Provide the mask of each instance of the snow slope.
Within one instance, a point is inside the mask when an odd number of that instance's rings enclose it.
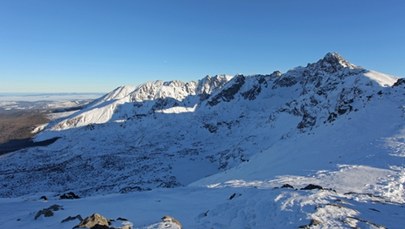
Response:
[[[38,136],[38,140],[53,137],[61,137],[57,142],[46,147],[28,149],[0,157],[0,191],[2,210],[13,214],[0,217],[1,225],[39,228],[50,227],[71,228],[75,224],[60,224],[63,218],[81,213],[84,217],[96,211],[111,217],[126,216],[136,228],[150,227],[155,229],[160,217],[167,214],[172,215],[181,221],[185,228],[296,228],[300,226],[312,228],[401,228],[405,220],[405,167],[405,84],[396,78],[351,64],[336,53],[328,53],[324,58],[305,67],[298,67],[285,73],[275,72],[269,75],[207,77],[197,82],[149,82],[134,89],[127,87],[119,88],[65,119],[56,122]],[[34,212],[52,203],[64,205],[65,209],[50,219],[32,220]],[[62,201],[53,196],[72,190],[87,198],[71,201]],[[37,198],[44,194],[52,197],[49,203],[43,203]]]

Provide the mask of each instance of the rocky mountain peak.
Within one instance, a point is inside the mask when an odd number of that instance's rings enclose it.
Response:
[[[312,67],[316,69],[320,69],[328,73],[333,73],[341,70],[345,68],[353,69],[357,69],[358,67],[357,66],[352,64],[337,53],[335,52],[329,52],[321,59],[315,63],[314,64],[310,64],[309,67]]]
[[[336,60],[341,61],[341,60],[345,61],[345,60],[339,53],[335,52],[328,52],[324,57],[323,59],[330,60]]]
[[[282,75],[282,73],[281,72],[277,70],[278,71],[274,71],[273,74],[272,72],[270,76],[273,77],[281,77]]]
[[[198,81],[198,85],[197,89],[196,94],[210,94],[218,88],[220,88],[233,78],[233,76],[225,75],[220,75],[210,76],[208,75],[202,79]]]
[[[349,67],[353,65],[351,64],[339,54],[336,52],[330,52],[326,54],[323,59],[321,59],[322,62],[326,62],[332,65],[341,65],[345,67]]]
[[[355,118],[360,124],[368,122],[361,119],[365,114],[372,113],[373,109],[384,100],[401,116],[403,102],[397,104],[395,101],[403,97],[401,93],[403,82],[382,73],[365,71],[352,65],[336,53],[328,53],[324,58],[306,67],[299,67],[283,74],[277,71],[269,75],[235,76],[218,75],[206,77],[198,81],[185,82],[177,81],[154,81],[143,84],[134,89],[130,87],[120,87],[102,98],[115,98],[111,100],[102,100],[94,106],[90,106],[52,124],[35,139],[44,140],[61,137],[56,143],[45,148],[32,149],[22,157],[10,157],[0,163],[0,196],[16,196],[35,191],[50,191],[59,192],[68,189],[74,191],[82,196],[98,193],[114,193],[184,185],[222,170],[234,168],[281,140],[298,139],[334,126],[349,127]],[[378,116],[388,113],[384,104],[375,119],[380,120]],[[190,177],[184,176],[184,172],[191,169],[196,173]],[[385,83],[390,86],[396,82],[399,87],[384,88]],[[59,180],[67,180],[65,187],[60,186]],[[28,184],[17,182],[21,180],[29,180]],[[208,168],[201,173],[200,169],[204,167]],[[340,133],[342,129],[336,129],[336,133]],[[107,186],[101,186],[105,183],[112,184]],[[354,137],[358,130],[353,130]],[[85,185],[82,180],[89,181]],[[37,164],[29,163],[35,160]]]

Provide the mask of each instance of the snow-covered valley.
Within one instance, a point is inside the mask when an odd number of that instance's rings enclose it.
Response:
[[[285,73],[277,72],[268,75],[236,76],[219,75],[185,83],[178,81],[165,82],[159,81],[149,82],[137,87],[123,86],[94,101],[78,111],[54,120],[35,137],[37,141],[59,137],[57,141],[49,146],[26,149],[0,156],[0,224],[4,228],[71,228],[78,224],[78,220],[61,223],[67,216],[88,216],[96,212],[111,218],[124,217],[136,228],[176,228],[176,225],[159,223],[161,216],[171,215],[180,221],[185,228],[402,228],[405,222],[405,80],[353,65],[335,53],[328,53],[324,58],[305,67],[297,67]],[[37,212],[54,204],[62,206],[63,210],[56,211],[53,217],[35,217]],[[72,191],[82,198],[71,200],[60,200],[59,195]],[[47,196],[47,200],[41,200],[40,196]]]

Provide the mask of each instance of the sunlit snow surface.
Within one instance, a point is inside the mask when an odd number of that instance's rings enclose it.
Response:
[[[77,200],[59,200],[55,197],[48,201],[40,201],[38,196],[32,196],[13,199],[0,199],[1,212],[0,224],[5,228],[72,228],[78,221],[59,223],[67,217],[79,214],[86,216],[96,212],[111,218],[123,217],[129,220],[137,228],[156,228],[160,218],[164,215],[175,215],[185,228],[296,228],[303,225],[309,225],[312,219],[324,228],[348,228],[357,226],[361,228],[378,228],[383,225],[388,228],[401,228],[405,221],[405,212],[403,202],[403,190],[397,188],[404,183],[404,173],[399,174],[392,171],[360,166],[346,166],[338,171],[318,174],[314,177],[300,177],[288,176],[271,181],[258,181],[254,182],[230,181],[225,186],[213,188],[196,188],[190,187],[170,189],[158,189],[146,192],[91,197]],[[63,205],[64,210],[56,212],[54,217],[34,219],[36,211],[48,207],[53,204]],[[297,190],[285,188],[275,188],[286,183],[290,184],[297,188],[301,188],[309,183],[313,183],[336,188],[336,190]],[[397,182],[393,185],[391,176],[401,176],[402,184]],[[396,191],[402,192],[402,196],[389,196]],[[387,190],[383,194],[380,190]],[[361,175],[367,176],[364,180]],[[378,192],[378,186],[382,187]]]

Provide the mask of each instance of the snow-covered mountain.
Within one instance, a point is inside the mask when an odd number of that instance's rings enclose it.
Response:
[[[73,191],[81,196],[92,196],[100,194],[126,193],[119,196],[109,196],[100,198],[118,208],[120,203],[141,201],[152,213],[146,216],[141,225],[153,223],[148,217],[156,213],[158,209],[145,204],[149,198],[168,199],[163,208],[172,212],[190,228],[296,228],[302,225],[312,228],[324,227],[397,228],[405,218],[405,166],[405,80],[353,65],[336,53],[328,53],[325,57],[314,63],[282,73],[277,71],[267,75],[208,76],[196,82],[164,81],[149,82],[137,87],[120,87],[66,118],[51,123],[35,138],[39,140],[60,137],[55,143],[46,147],[27,149],[0,157],[0,196],[7,197]],[[90,198],[77,204],[65,203],[73,208],[87,202],[104,209]],[[22,206],[19,200],[8,206]],[[169,204],[178,203],[179,209]],[[151,192],[128,193],[147,190]],[[142,210],[130,210],[142,214]],[[194,210],[186,211],[194,205]],[[167,190],[158,188],[175,188]]]
[[[177,107],[181,106],[192,107],[198,103],[214,91],[220,88],[233,77],[225,75],[218,75],[213,77],[208,76],[197,82],[193,81],[185,83],[180,81],[174,81],[166,82],[160,81],[148,82],[137,87],[127,86],[118,87],[111,92],[96,100],[81,111],[63,120],[59,120],[49,128],[52,130],[62,130],[85,126],[91,124],[99,124],[111,121],[126,120],[130,117],[134,117],[135,114],[140,115],[145,115],[156,110],[165,107]]]

